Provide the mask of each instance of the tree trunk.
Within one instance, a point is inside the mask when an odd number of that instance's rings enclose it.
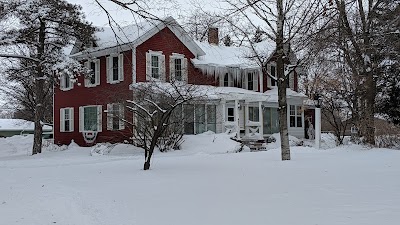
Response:
[[[41,123],[43,119],[44,109],[44,81],[45,83],[44,77],[45,77],[43,72],[41,63],[38,63],[37,72],[35,75],[34,85],[35,99],[34,124],[34,140],[32,152],[33,155],[41,152],[42,148],[42,125]],[[45,50],[45,24],[42,20],[40,24],[39,35],[39,39],[38,54],[38,58],[42,60]]]
[[[281,156],[282,160],[290,160],[290,150],[288,133],[287,118],[287,104],[286,95],[287,79],[289,79],[285,76],[284,67],[284,62],[283,58],[284,54],[284,42],[283,27],[284,23],[283,6],[283,0],[277,0],[277,8],[278,12],[277,27],[276,46],[277,58],[277,65],[278,87],[278,93],[279,115],[280,128],[281,150]]]

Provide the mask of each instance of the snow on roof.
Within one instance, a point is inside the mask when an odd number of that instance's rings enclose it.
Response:
[[[227,68],[254,69],[260,68],[260,62],[257,58],[259,56],[262,62],[266,62],[272,55],[275,50],[275,41],[268,40],[255,44],[252,48],[244,46],[239,47],[231,46],[227,46],[215,45],[203,42],[195,41],[196,43],[206,54],[203,56],[198,57],[198,59],[192,59],[192,63],[198,68],[202,69],[204,73],[214,73],[225,74]],[[205,67],[213,67],[213,69],[207,68]]]
[[[112,27],[114,28],[106,27],[99,27],[99,31],[95,32],[95,36],[97,47],[93,49],[102,49],[115,46],[120,44],[124,44],[132,42],[136,40],[151,29],[155,27],[159,22],[151,21],[141,22],[142,23],[133,24],[122,27]]]
[[[0,131],[33,131],[34,129],[34,123],[30,121],[28,121],[21,119],[0,119]],[[52,127],[47,125],[44,125],[43,127],[43,131],[52,131]]]
[[[160,93],[164,92],[170,94],[179,91],[182,95],[186,96],[190,96],[194,98],[213,100],[225,99],[226,100],[242,100],[255,101],[278,102],[278,92],[277,88],[267,91],[263,93],[236,87],[219,87],[207,85],[199,85],[179,83],[172,84],[168,82],[140,82],[130,85],[130,90],[135,90],[141,87],[148,88],[152,88],[152,93],[160,92]],[[287,91],[287,98],[301,98],[305,99],[308,96],[294,91],[288,88]]]
[[[278,102],[278,88],[276,87],[272,88],[272,89],[265,92],[263,93],[265,94],[269,96],[270,96],[268,100],[270,102]],[[286,92],[287,98],[302,98],[304,99],[308,97],[304,94],[294,91],[289,88],[287,88]]]

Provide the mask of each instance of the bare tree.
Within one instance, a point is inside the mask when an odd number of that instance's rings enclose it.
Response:
[[[145,150],[145,157],[144,170],[149,170],[151,158],[157,145],[166,144],[161,141],[176,141],[170,145],[174,147],[178,145],[183,133],[184,123],[182,108],[184,104],[187,104],[202,100],[202,94],[196,90],[198,86],[176,82],[167,83],[152,81],[151,82],[139,83],[133,85],[134,99],[126,101],[130,104],[126,107],[133,112],[135,122],[125,121],[134,127],[132,135],[134,138],[133,143]],[[176,140],[173,138],[179,138]]]
[[[251,58],[258,62],[263,69],[263,73],[268,76],[273,77],[266,69],[265,64],[272,58],[277,64],[277,73],[279,114],[281,141],[282,160],[290,160],[290,150],[288,134],[287,115],[287,105],[286,94],[288,75],[301,66],[302,61],[301,58],[296,58],[293,51],[298,52],[303,51],[303,56],[307,56],[305,51],[310,43],[310,36],[315,35],[325,26],[327,19],[323,20],[320,18],[327,9],[326,5],[329,1],[315,0],[271,0],[267,1],[257,0],[224,0],[229,5],[221,18],[231,22],[230,23],[235,29],[239,30],[253,54]],[[275,43],[275,49],[273,56],[265,55],[272,53],[264,49],[262,43],[266,39]],[[235,23],[231,18],[240,17],[240,23]]]

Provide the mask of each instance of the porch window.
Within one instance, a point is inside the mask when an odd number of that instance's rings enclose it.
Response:
[[[207,105],[207,130],[210,131],[216,132],[216,105]]]
[[[235,120],[234,112],[234,108],[230,107],[229,109],[228,107],[228,111],[227,120],[230,122],[234,122]]]
[[[251,121],[258,122],[259,120],[259,108],[257,107],[249,107],[249,120]]]
[[[184,130],[185,134],[194,134],[194,105],[185,105],[183,106],[184,116]]]
[[[301,106],[298,106],[290,105],[290,127],[303,127],[302,120]]]
[[[267,108],[267,107],[263,109],[263,133],[265,134],[269,134],[278,133],[279,131],[279,123],[278,112],[277,108]]]

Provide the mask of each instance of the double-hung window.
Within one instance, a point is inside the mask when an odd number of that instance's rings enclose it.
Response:
[[[146,53],[146,79],[149,80],[155,79],[165,81],[166,78],[165,73],[165,55],[162,54],[162,52],[156,51],[150,51]]]
[[[107,130],[121,130],[125,128],[124,125],[124,105],[119,103],[115,103],[111,104],[107,104]]]
[[[92,87],[96,86],[100,84],[100,60],[96,59],[95,60],[87,61],[85,64],[89,72],[85,77],[85,83],[84,81],[85,87]]]
[[[123,68],[124,54],[122,53],[120,54],[115,54],[108,56],[106,61],[107,73],[107,83],[113,84],[118,83],[124,80],[124,73]]]
[[[248,85],[247,83],[247,89],[249,90],[253,90],[254,86],[253,88],[253,84],[254,74],[252,73],[248,73],[247,81]]]
[[[290,127],[303,127],[302,118],[301,106],[290,105],[289,110],[289,114],[290,118],[289,123],[290,123]]]
[[[79,107],[79,128],[80,132],[92,131],[96,131],[101,132],[102,130],[102,106],[100,105],[94,105],[92,106],[85,106]]]
[[[70,132],[74,131],[74,112],[73,108],[61,108],[60,111],[60,132]]]
[[[73,82],[71,78],[68,74],[63,74],[62,76],[61,74],[60,81],[60,89],[64,91],[71,90],[73,87]]]
[[[270,68],[270,75],[273,77],[270,77],[271,83],[270,87],[271,86],[277,86],[276,83],[276,75],[277,77],[276,71],[276,67],[275,65],[271,65]]]
[[[188,74],[187,59],[181,54],[173,53],[170,57],[170,79],[174,81],[187,81],[187,72]]]

